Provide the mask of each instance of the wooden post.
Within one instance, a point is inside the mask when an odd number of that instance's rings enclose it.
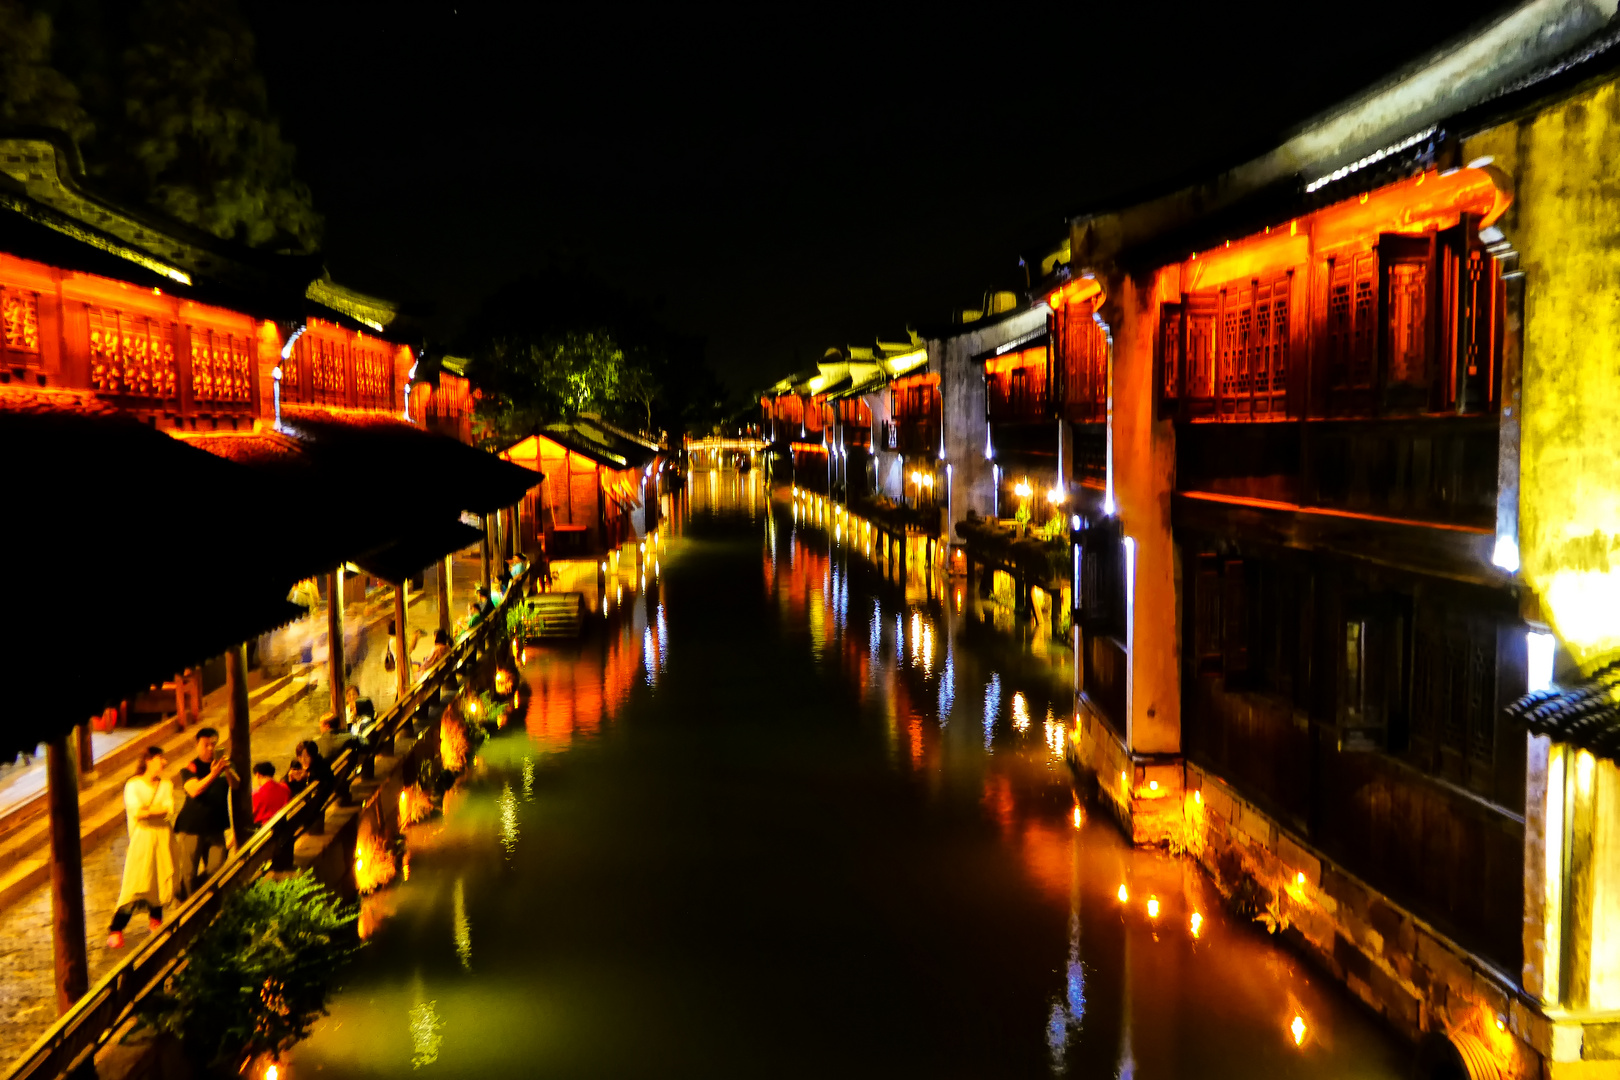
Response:
[[[236,843],[241,846],[254,832],[251,779],[252,771],[251,729],[247,675],[246,643],[240,643],[225,652],[226,677],[228,693],[228,733],[230,762],[240,781],[231,791],[231,816]]]
[[[340,566],[328,575],[329,592],[328,615],[329,650],[329,676],[332,710],[335,716],[342,718],[346,711],[343,627],[343,598],[344,568]]]
[[[94,759],[91,722],[87,720],[78,726],[76,734],[77,764],[80,774],[91,774],[94,770]]]
[[[454,554],[442,559],[437,569],[437,590],[438,628],[447,634],[451,633],[453,620],[450,609],[450,585],[452,576]]]
[[[405,583],[401,582],[395,589],[394,595],[395,623],[395,646],[397,651],[395,667],[397,694],[397,700],[403,700],[409,693],[410,681],[410,659],[408,653],[408,637],[406,631],[406,606]]]
[[[66,1013],[88,990],[88,969],[83,887],[78,784],[74,760],[66,734],[47,743],[47,790],[51,859],[50,863],[55,987],[59,1014]]]
[[[482,562],[482,583],[487,591],[491,585],[491,560],[492,556],[491,539],[491,515],[485,514],[483,518],[483,525],[484,533],[481,544]]]

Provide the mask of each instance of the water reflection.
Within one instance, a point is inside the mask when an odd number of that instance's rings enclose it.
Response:
[[[1107,817],[1085,811],[1060,763],[1073,706],[1064,676],[955,609],[955,581],[933,602],[884,577],[864,522],[762,490],[757,478],[710,472],[668,505],[661,554],[671,570],[611,604],[578,645],[532,649],[520,673],[528,689],[520,717],[482,750],[485,765],[435,847],[412,849],[413,871],[356,975],[298,1057],[296,1076],[402,1076],[432,1063],[452,1076],[847,1076],[857,1060],[882,1075],[1388,1078],[1405,1074],[1402,1051],[1339,993],[1320,986],[1261,931],[1226,920],[1201,874],[1186,861],[1128,847]],[[471,966],[472,923],[480,925],[479,967]],[[400,1042],[399,1017],[409,1015],[411,1043]]]

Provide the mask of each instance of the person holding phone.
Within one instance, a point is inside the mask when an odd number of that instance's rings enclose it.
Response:
[[[187,896],[223,866],[226,854],[225,834],[230,825],[229,816],[230,790],[240,783],[226,755],[217,752],[219,737],[215,728],[203,727],[196,734],[196,757],[181,770],[182,785],[187,798],[175,821],[174,829],[179,866],[178,879],[180,895]]]

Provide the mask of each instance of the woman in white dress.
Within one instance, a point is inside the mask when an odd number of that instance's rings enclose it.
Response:
[[[144,905],[148,912],[150,929],[155,931],[162,926],[162,908],[174,899],[175,863],[171,822],[174,806],[172,782],[163,775],[169,763],[159,747],[148,747],[135,774],[125,785],[124,796],[129,834],[129,842],[120,892],[110,928],[108,948],[121,948],[124,943],[123,931],[133,915],[137,905]]]

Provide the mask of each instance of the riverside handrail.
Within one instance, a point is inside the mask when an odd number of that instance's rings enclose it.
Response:
[[[52,1025],[4,1074],[4,1080],[54,1080],[78,1067],[133,1015],[137,1006],[178,966],[191,942],[212,922],[227,896],[257,879],[283,849],[290,851],[299,837],[308,833],[318,808],[323,829],[328,806],[340,796],[382,742],[390,743],[423,705],[468,664],[476,663],[489,638],[505,628],[505,611],[529,585],[529,568],[525,568],[503,597],[501,604],[453,645],[449,653],[419,680],[409,694],[385,711],[375,727],[370,745],[361,749],[350,743],[333,762],[334,783],[307,788],[238,847],[230,860],[179,909],[175,916],[142,946],[114,968]]]

